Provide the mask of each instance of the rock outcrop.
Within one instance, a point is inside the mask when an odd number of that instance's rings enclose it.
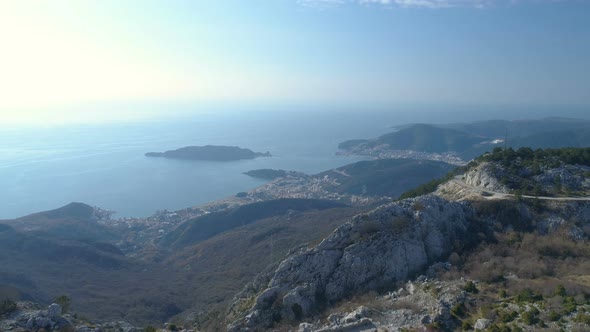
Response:
[[[465,235],[468,220],[472,213],[469,203],[450,202],[435,196],[424,196],[410,199],[385,205],[367,214],[360,215],[337,229],[328,237],[313,249],[305,250],[283,261],[275,272],[266,289],[257,296],[252,307],[230,326],[230,330],[255,329],[263,329],[272,326],[273,322],[282,321],[298,321],[319,312],[324,305],[333,304],[354,294],[391,287],[395,282],[403,281],[421,272],[431,264],[447,257],[450,253],[455,242]]]
[[[0,316],[0,331],[7,332],[40,331],[62,331],[85,332],[142,332],[143,328],[138,328],[125,321],[112,322],[88,325],[71,315],[62,313],[62,308],[59,304],[53,303],[45,309],[34,303],[30,302],[17,302],[14,311],[5,315],[4,317]]]
[[[443,281],[428,281],[426,277],[422,276],[413,282],[409,282],[403,287],[396,291],[383,296],[376,296],[354,310],[349,312],[336,312],[329,315],[326,323],[321,320],[313,323],[300,323],[299,332],[308,331],[328,332],[347,331],[378,331],[425,330],[429,327],[437,327],[444,330],[454,330],[457,324],[452,315],[452,310],[463,304],[466,299],[465,280]]]
[[[477,166],[469,170],[463,177],[465,183],[471,186],[477,187],[494,192],[505,193],[509,193],[510,189],[505,185],[501,183],[498,179],[505,175],[503,171],[500,167],[493,164],[484,162]]]

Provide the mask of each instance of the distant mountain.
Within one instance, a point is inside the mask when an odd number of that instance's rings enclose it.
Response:
[[[465,161],[469,160],[498,146],[543,148],[582,147],[590,146],[590,120],[561,118],[546,118],[537,120],[495,120],[437,125],[415,124],[398,127],[400,130],[369,140],[352,140],[341,143],[338,148],[353,154],[368,155],[379,157],[395,157],[400,151],[413,151],[426,154],[437,154],[452,153]],[[416,159],[429,159],[427,155],[422,156],[418,154]]]
[[[483,142],[487,138],[477,135],[463,132],[455,129],[443,128],[425,124],[416,124],[398,131],[383,135],[376,139],[370,140],[354,140],[341,143],[338,148],[348,150],[359,148],[369,149],[383,145],[387,145],[389,149],[402,150],[410,150],[437,153],[455,151],[453,152],[463,151]]]
[[[508,136],[509,141],[514,138],[525,137],[547,132],[554,132],[567,131],[590,128],[590,120],[553,117],[548,118],[519,120],[494,120],[480,121],[468,123],[460,123],[441,125],[441,127],[459,130],[464,132],[495,139],[502,139],[506,136]]]
[[[226,161],[232,161],[246,159],[253,159],[259,157],[266,157],[271,156],[269,152],[263,153],[253,152],[252,150],[233,146],[221,146],[208,145],[204,146],[192,146],[184,147],[179,149],[162,152],[149,152],[144,155],[148,157],[161,157],[173,159],[192,160]]]

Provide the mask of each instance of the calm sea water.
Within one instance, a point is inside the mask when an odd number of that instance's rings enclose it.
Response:
[[[312,174],[361,160],[357,158],[336,156],[338,142],[349,139],[374,137],[390,131],[392,126],[410,122],[450,122],[466,119],[465,114],[437,112],[303,112],[263,112],[225,113],[189,116],[182,119],[167,119],[129,123],[39,128],[0,128],[0,219],[13,218],[40,211],[53,209],[74,201],[81,202],[117,211],[117,216],[148,216],[161,209],[175,210],[227,197],[265,183],[244,175],[245,171],[262,168],[276,168],[300,171]],[[231,162],[183,161],[144,157],[145,152],[168,150],[190,145],[203,145],[207,144],[240,146],[260,152],[270,151],[273,157]],[[498,117],[477,112],[466,120]]]

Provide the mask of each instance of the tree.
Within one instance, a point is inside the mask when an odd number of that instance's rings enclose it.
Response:
[[[60,305],[62,309],[62,314],[64,314],[68,312],[70,308],[71,303],[71,299],[69,296],[65,295],[58,296],[60,297],[55,298],[54,302]]]

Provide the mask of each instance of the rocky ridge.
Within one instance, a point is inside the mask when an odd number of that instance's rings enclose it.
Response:
[[[454,242],[460,239],[465,233],[472,211],[468,204],[449,202],[435,196],[424,196],[414,199],[410,199],[385,205],[367,214],[361,215],[340,227],[331,235],[314,248],[306,250],[292,256],[281,263],[268,284],[267,288],[255,296],[254,304],[243,316],[232,323],[229,329],[233,330],[269,328],[276,321],[295,321],[316,314],[327,304],[332,304],[356,293],[382,289],[420,273],[431,264],[447,257],[453,247]],[[245,301],[252,301],[251,297],[237,300],[235,306],[240,306]]]

